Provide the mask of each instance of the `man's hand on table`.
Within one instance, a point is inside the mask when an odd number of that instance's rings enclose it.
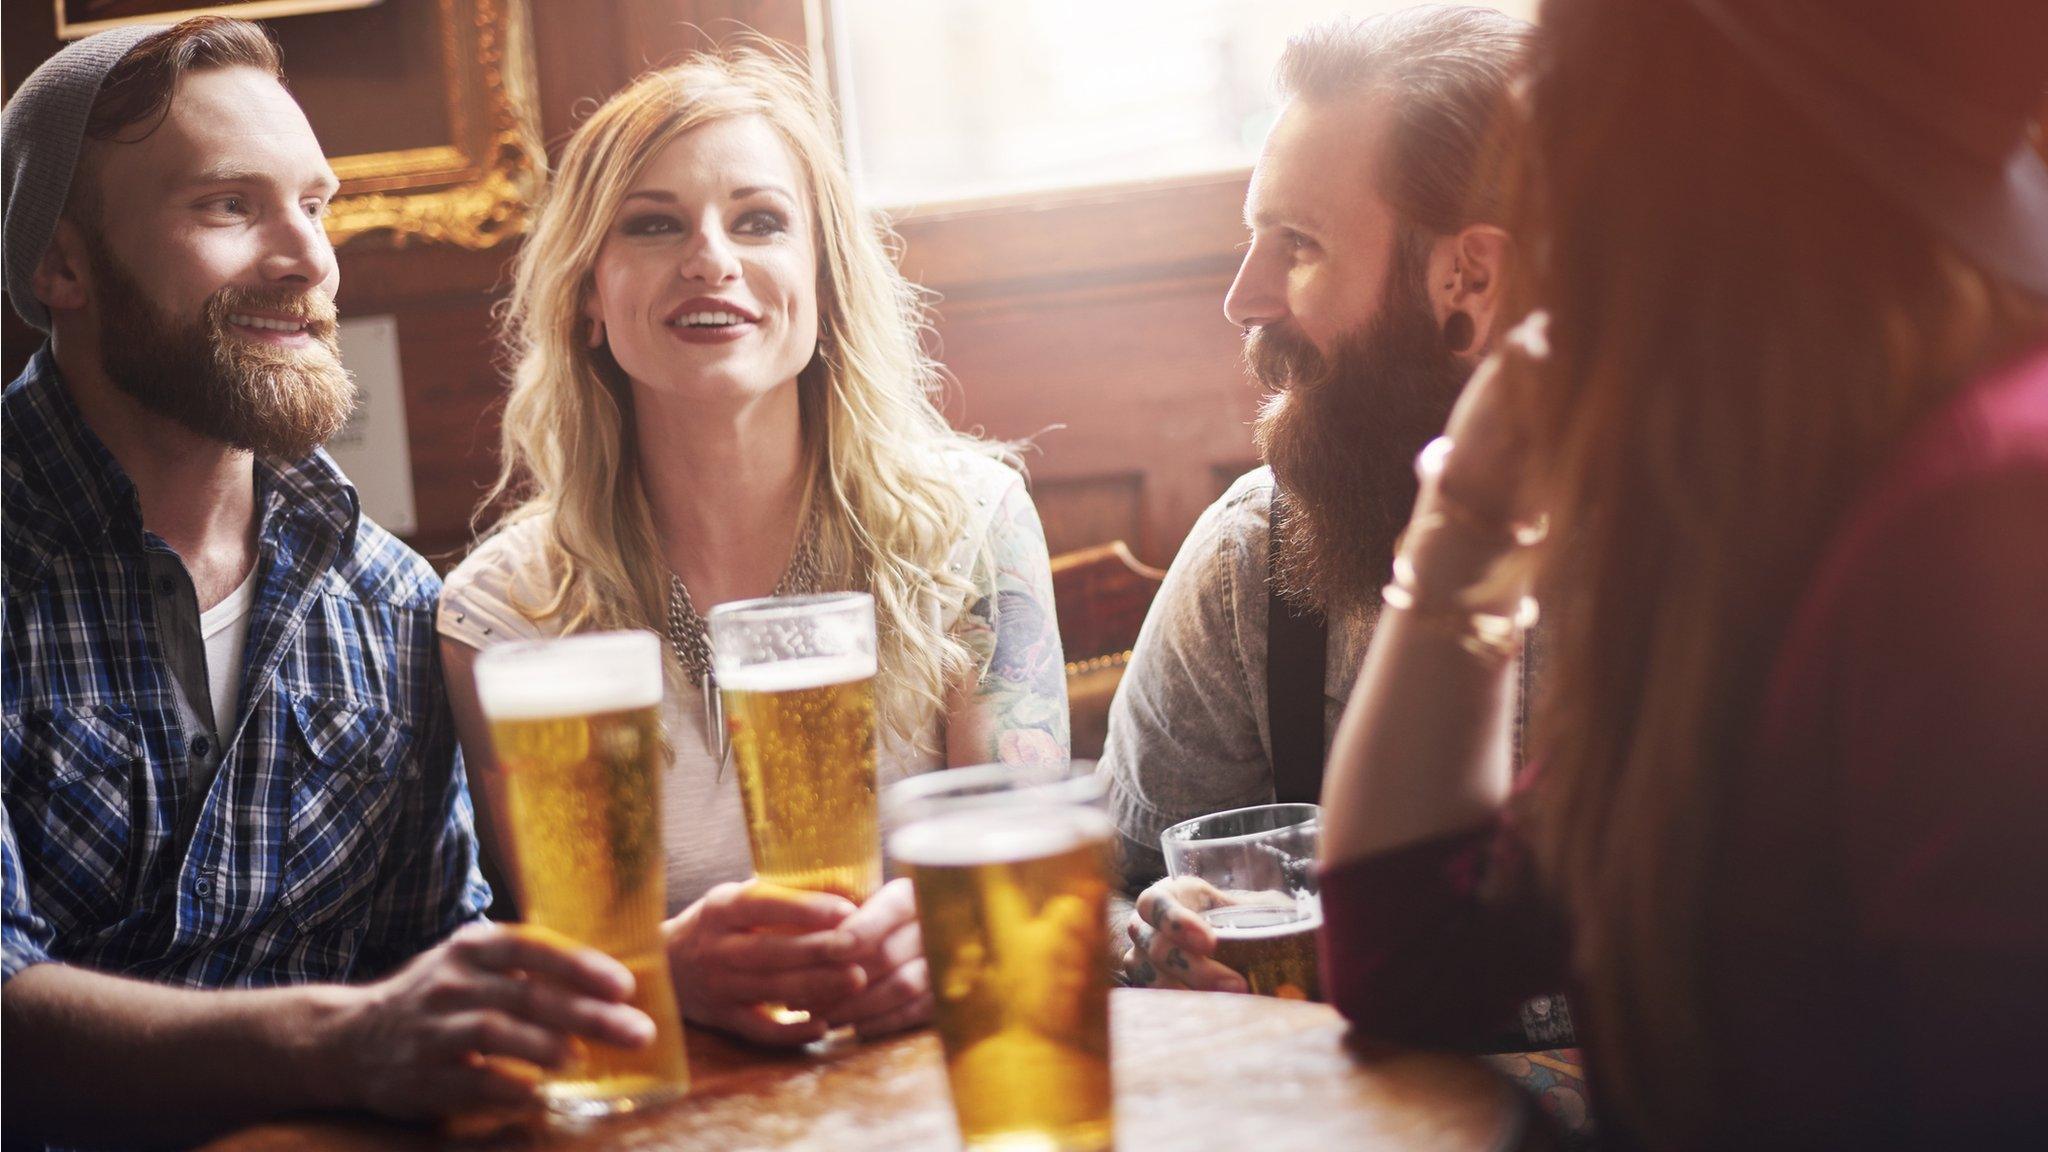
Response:
[[[1130,944],[1123,956],[1123,972],[1132,986],[1207,991],[1246,992],[1250,988],[1241,975],[1213,959],[1217,936],[1200,913],[1226,903],[1222,893],[1201,879],[1185,877],[1162,879],[1143,890],[1125,927]]]
[[[625,966],[600,951],[550,939],[531,929],[483,923],[470,925],[382,981],[356,989],[326,1038],[324,1067],[318,1070],[341,1103],[398,1118],[415,1119],[532,1102],[533,1083],[494,1058],[510,1058],[551,1070],[571,1058],[578,1040],[636,1048],[653,1041],[655,1025],[644,1013],[626,1003],[633,990],[633,976]]]

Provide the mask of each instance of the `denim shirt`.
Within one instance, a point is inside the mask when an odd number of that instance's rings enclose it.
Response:
[[[427,563],[360,514],[355,492],[323,451],[295,463],[256,461],[257,586],[232,730],[204,740],[176,671],[181,602],[164,580],[183,565],[162,539],[144,529],[133,483],[83,420],[45,347],[5,393],[0,465],[4,472],[5,661],[0,670],[0,759],[4,759],[4,977],[50,960],[182,986],[219,987],[362,979],[385,972],[482,913],[489,895],[476,865],[472,815],[442,682],[433,622],[439,583]]]
[[[1270,468],[1261,467],[1240,477],[1200,518],[1185,540],[1148,612],[1110,711],[1107,735],[1098,770],[1108,778],[1110,809],[1118,827],[1125,889],[1133,896],[1166,872],[1159,836],[1170,825],[1208,813],[1273,802],[1275,789],[1266,682],[1270,505],[1275,485]],[[1324,747],[1327,755],[1370,639],[1377,607],[1330,621],[1324,680]]]
[[[1266,681],[1270,507],[1275,484],[1270,468],[1262,467],[1240,477],[1199,519],[1176,557],[1148,613],[1111,710],[1107,739],[1098,769],[1108,780],[1110,810],[1118,826],[1122,883],[1132,897],[1166,872],[1159,836],[1170,825],[1208,813],[1273,802],[1274,790]],[[1324,750],[1327,757],[1378,620],[1376,605],[1330,621],[1324,684]],[[1541,1050],[1572,1044],[1573,1022],[1562,995],[1531,998],[1520,1007],[1518,1030],[1495,1038],[1501,1050]],[[1518,667],[1517,766],[1532,673],[1533,645]]]

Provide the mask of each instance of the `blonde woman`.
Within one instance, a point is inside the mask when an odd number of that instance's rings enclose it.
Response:
[[[918,1023],[930,1011],[924,964],[907,884],[892,882],[865,903],[753,884],[738,788],[705,703],[704,612],[717,603],[772,594],[860,588],[876,598],[882,782],[953,764],[1059,761],[1069,750],[1063,670],[1042,528],[1003,447],[950,430],[930,400],[936,370],[920,351],[918,297],[889,260],[878,231],[855,207],[823,104],[800,67],[747,48],[648,74],[609,100],[572,136],[518,265],[505,328],[516,367],[504,421],[502,490],[524,497],[447,581],[439,624],[450,689],[474,786],[489,813],[499,792],[470,674],[476,651],[499,641],[595,629],[648,628],[670,637],[673,667],[666,717],[675,760],[663,783],[670,949],[687,1017],[764,1043],[805,1043],[844,1023],[875,1034]],[[805,1024],[771,1019],[763,1002],[811,1010]]]

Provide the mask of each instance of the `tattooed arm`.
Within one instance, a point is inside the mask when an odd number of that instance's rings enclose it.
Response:
[[[1048,554],[1038,516],[1020,477],[1010,472],[997,503],[976,568],[977,592],[960,625],[961,638],[982,662],[979,680],[956,691],[948,709],[946,752],[949,766],[961,766],[995,762],[1029,764],[1065,762],[1071,749],[1064,663],[1055,614]]]

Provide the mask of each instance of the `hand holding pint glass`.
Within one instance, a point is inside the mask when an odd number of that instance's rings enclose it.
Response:
[[[1178,888],[1180,905],[1201,916],[1214,940],[1213,961],[1241,974],[1252,993],[1294,999],[1320,999],[1316,936],[1322,922],[1318,884],[1314,869],[1319,838],[1320,808],[1309,804],[1275,804],[1217,813],[1176,824],[1162,832],[1161,841],[1169,875],[1168,890]]]
[[[874,682],[877,666],[873,599],[863,592],[753,599],[719,606],[707,618],[714,667],[739,779],[756,877],[767,883],[841,896],[859,906],[881,883],[881,853],[876,821],[876,728]],[[771,1004],[769,1011],[779,1018],[806,1018]]]
[[[930,773],[892,786],[885,798],[889,827],[889,854],[912,878],[934,998],[934,1009],[962,1140],[968,1149],[1034,1148],[1099,1149],[1113,1143],[1108,1020],[1107,902],[1112,824],[1101,810],[1102,784],[1094,776],[1068,776],[1060,770],[991,766]]]
[[[656,1022],[654,1043],[636,1051],[589,1043],[573,1061],[544,1080],[540,1091],[552,1110],[585,1117],[640,1108],[687,1092],[688,1072],[677,1009],[659,927],[665,908],[663,852],[658,826],[660,772],[670,759],[659,716],[663,687],[660,640],[649,632],[582,635],[498,646],[481,653],[475,663],[478,694],[506,791],[527,929],[594,947],[622,962],[635,978],[632,1003]]]

